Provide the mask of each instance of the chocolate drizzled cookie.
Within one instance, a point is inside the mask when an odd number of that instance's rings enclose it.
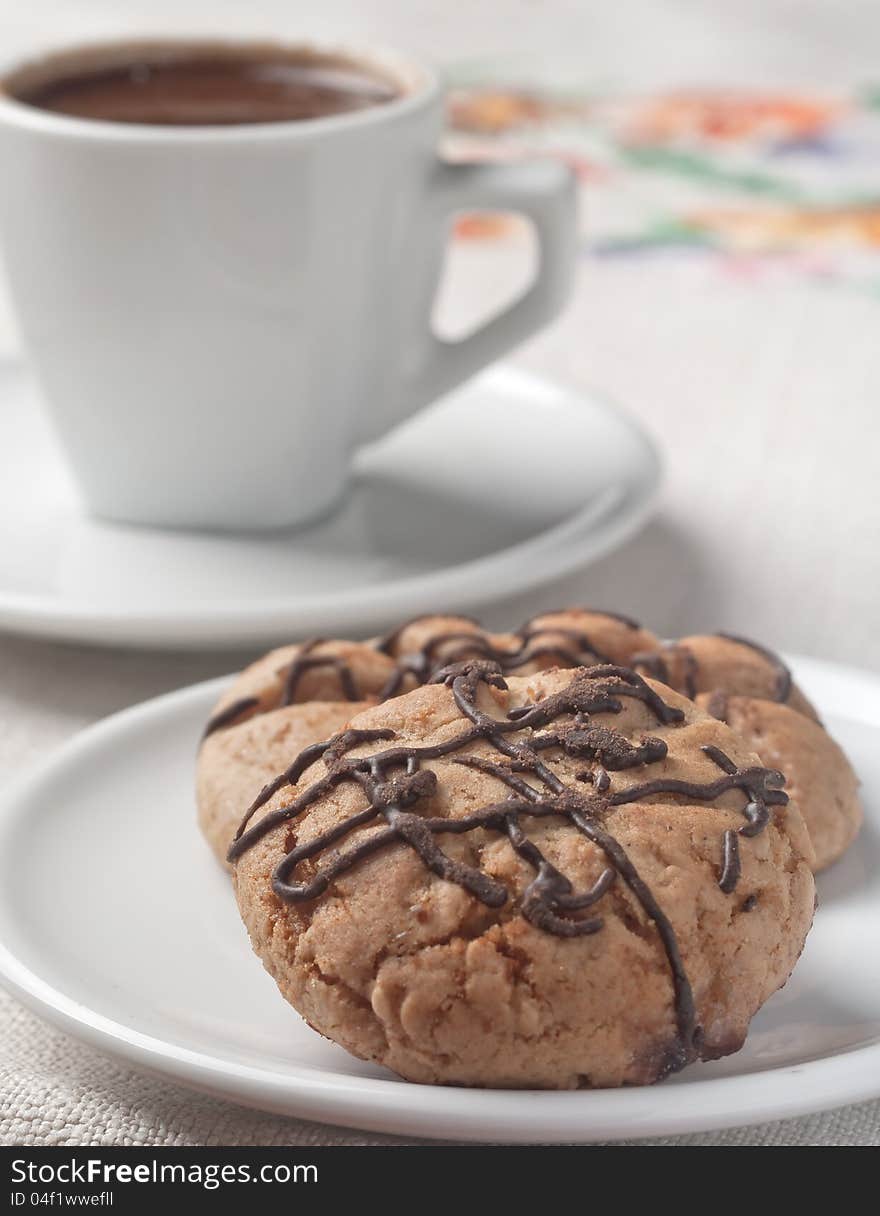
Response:
[[[814,869],[818,871],[840,857],[857,835],[863,816],[858,793],[858,780],[844,753],[820,723],[816,711],[793,680],[789,668],[777,654],[756,642],[728,633],[687,637],[632,657],[633,668],[675,688],[696,701],[713,716],[729,724],[766,763],[785,772],[787,786],[804,816],[815,851]]]
[[[435,667],[427,684],[356,716],[342,732],[306,748],[251,804],[230,848],[239,902],[255,947],[287,997],[314,1025],[359,1055],[382,1061],[413,1079],[480,1084],[599,1085],[658,1079],[693,1059],[736,1049],[756,1008],[788,975],[809,924],[813,898],[804,827],[782,788],[782,775],[761,765],[727,728],[673,693],[614,663],[513,678],[482,637],[474,644],[482,653]],[[535,637],[526,629],[518,635],[519,655],[528,654]],[[749,939],[743,944],[736,918],[749,912]]]
[[[788,705],[813,720],[818,720],[815,710],[794,682],[788,667],[776,653],[754,641],[728,632],[686,637],[633,655],[631,661],[634,668],[682,692],[692,700],[699,695],[721,692],[749,696]]]

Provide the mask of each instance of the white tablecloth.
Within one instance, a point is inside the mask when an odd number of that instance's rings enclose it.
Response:
[[[880,669],[880,494],[877,489],[880,383],[880,296],[873,275],[873,248],[867,239],[855,250],[856,268],[832,249],[832,276],[800,273],[786,261],[718,258],[680,256],[671,248],[624,258],[588,249],[573,305],[562,320],[521,352],[520,363],[569,383],[599,388],[637,416],[664,447],[668,480],[656,519],[622,550],[564,583],[492,608],[491,623],[516,622],[540,607],[581,600],[639,615],[662,634],[725,627],[795,651]],[[871,83],[880,19],[860,3],[652,5],[498,0],[455,10],[437,0],[388,0],[370,5],[326,4],[316,31],[354,31],[451,59],[507,58],[510,73],[533,76],[565,48],[567,81],[574,55],[584,75],[641,88],[714,80],[771,85],[807,80],[843,90]],[[139,1074],[58,1033],[5,997],[0,997],[0,1141],[36,1144],[353,1144],[408,1143],[243,1110]],[[248,655],[145,655],[4,638],[0,643],[0,776],[10,777],[91,721],[154,694],[232,669]],[[202,1],[104,6],[88,0],[33,0],[27,7],[5,0],[0,6],[4,45],[14,51],[52,35],[57,41],[136,28],[297,32],[296,14],[279,0],[243,6]],[[654,1142],[682,1144],[877,1144],[880,1103],[765,1126]],[[452,305],[470,309],[506,281],[509,250],[503,242],[469,247],[459,256]],[[0,293],[0,353],[15,353],[15,338]]]

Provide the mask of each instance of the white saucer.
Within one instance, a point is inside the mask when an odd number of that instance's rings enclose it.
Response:
[[[357,1061],[310,1030],[277,994],[274,984],[252,955],[228,884],[195,828],[192,789],[195,743],[222,681],[200,685],[132,708],[86,731],[6,796],[0,812],[0,973],[13,993],[66,1030],[133,1063],[240,1102],[283,1113],[405,1135],[513,1141],[583,1140],[680,1132],[770,1120],[880,1095],[880,779],[880,678],[816,661],[796,660],[795,674],[849,752],[863,779],[868,818],[861,838],[845,858],[819,879],[820,911],[792,981],[758,1014],[744,1050],[724,1061],[691,1067],[658,1087],[561,1093],[460,1089],[409,1084],[380,1069]]]
[[[635,423],[598,398],[582,396],[512,368],[497,366],[358,457],[356,482],[348,498],[333,516],[301,531],[239,536],[159,531],[100,523],[83,515],[39,405],[35,388],[21,368],[0,365],[0,628],[102,644],[202,647],[288,640],[297,634],[379,630],[393,621],[441,606],[448,610],[475,607],[567,573],[600,556],[635,530],[647,514],[659,481],[659,465],[654,449]]]

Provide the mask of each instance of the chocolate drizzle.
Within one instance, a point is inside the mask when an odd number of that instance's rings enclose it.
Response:
[[[214,715],[209,719],[202,736],[203,741],[213,733],[226,727],[235,724],[246,713],[259,705],[259,698],[255,696],[248,696],[236,700]]]
[[[632,666],[640,669],[652,678],[671,686],[676,686],[671,675],[669,661],[674,658],[682,663],[681,691],[692,701],[697,695],[698,662],[690,649],[675,642],[667,646],[661,651],[641,652],[634,655],[632,659]]]
[[[428,683],[438,667],[471,659],[481,659],[496,664],[503,673],[508,673],[538,659],[556,659],[559,666],[581,666],[587,661],[605,662],[609,659],[592,641],[585,632],[564,627],[536,626],[530,620],[515,635],[519,644],[512,650],[497,646],[483,633],[457,629],[444,631],[431,635],[419,650],[397,657],[403,676],[410,674],[420,683]],[[376,644],[376,650],[390,655],[407,628],[425,618],[416,617],[399,627]],[[535,640],[546,637],[561,637],[561,642]],[[622,622],[633,628],[639,627],[629,620]],[[380,700],[392,694],[383,689]],[[456,620],[476,622],[466,616]],[[403,677],[394,686],[395,693]],[[602,613],[617,619],[613,614]]]
[[[345,659],[335,655],[316,655],[312,653],[317,646],[321,644],[321,639],[312,639],[302,645],[298,653],[287,667],[282,688],[280,706],[285,707],[294,703],[299,684],[306,672],[318,669],[330,669],[338,675],[343,693],[346,699],[355,702],[363,699],[351,666]]]
[[[286,707],[296,702],[298,690],[305,673],[323,669],[337,674],[343,698],[353,702],[372,699],[382,702],[412,687],[427,683],[439,667],[469,659],[481,659],[496,663],[506,674],[539,659],[548,666],[576,667],[591,663],[610,661],[583,631],[549,625],[535,626],[534,621],[544,619],[547,614],[531,619],[515,635],[518,644],[511,650],[496,646],[485,633],[452,628],[433,633],[417,651],[395,656],[394,652],[403,634],[410,626],[434,617],[430,614],[411,618],[372,644],[376,652],[394,658],[394,670],[374,698],[361,687],[349,659],[332,653],[313,653],[325,641],[317,637],[303,643],[290,663],[278,673],[282,678],[280,701],[266,708]],[[202,739],[218,730],[235,725],[246,715],[259,710],[260,699],[256,696],[243,698],[211,717]],[[595,614],[617,621],[630,629],[639,629],[638,622],[619,614],[603,611]],[[453,620],[480,627],[475,618],[458,615]],[[561,638],[559,642],[542,638]]]
[[[669,704],[636,673],[609,663],[575,671],[569,685],[539,702],[517,708],[499,720],[478,705],[481,686],[505,689],[504,671],[495,659],[473,658],[445,665],[430,678],[448,686],[467,728],[443,742],[423,746],[398,744],[391,730],[350,729],[305,750],[282,776],[266,786],[246,813],[228,853],[232,862],[274,829],[295,820],[324,796],[347,781],[361,787],[364,805],[305,843],[294,842],[273,871],[272,888],[280,898],[293,902],[317,900],[339,876],[382,848],[404,843],[436,876],[459,886],[489,908],[503,908],[511,898],[506,886],[477,866],[448,855],[438,842],[438,837],[488,831],[502,834],[534,874],[520,897],[517,911],[537,929],[566,939],[591,935],[602,929],[601,902],[620,883],[628,890],[658,934],[671,975],[678,1043],[667,1064],[670,1072],[698,1055],[700,1038],[692,992],[673,925],[624,848],[606,825],[611,809],[668,792],[707,803],[736,788],[746,793],[745,825],[722,833],[719,887],[730,895],[740,875],[739,837],[755,836],[769,822],[769,806],[787,803],[780,773],[757,767],[741,769],[716,746],[701,749],[721,772],[715,781],[695,782],[659,777],[616,790],[609,774],[662,762],[668,747],[662,739],[646,735],[635,745],[618,732],[591,722],[592,714],[621,712],[625,698],[639,699],[663,725],[683,722],[683,711]],[[507,787],[508,796],[456,818],[428,814],[425,805],[438,791],[437,773],[424,762],[444,758],[491,775]],[[605,864],[592,885],[581,891],[545,856],[527,829],[532,819],[559,817],[601,850]],[[278,807],[253,824],[253,815],[286,785],[294,785],[319,761],[325,770],[308,781],[287,806]],[[566,784],[549,764],[553,752],[596,763],[593,769],[578,774],[579,785]],[[476,743],[490,744],[498,758],[459,753]],[[364,756],[350,753],[363,744],[388,744]],[[319,857],[308,877],[297,877],[298,866]],[[354,843],[343,844],[355,832]]]
[[[431,619],[431,615],[419,614],[406,620],[384,635],[375,643],[376,650],[387,655],[392,655],[404,632],[410,627],[424,620]],[[480,623],[476,618],[458,613],[454,619],[468,622],[481,629]]]

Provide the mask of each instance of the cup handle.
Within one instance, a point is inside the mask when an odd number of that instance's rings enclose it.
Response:
[[[420,234],[423,254],[425,238],[438,242],[445,237],[451,215],[464,210],[484,210],[520,213],[533,221],[538,241],[538,265],[534,282],[523,295],[473,333],[460,340],[443,340],[434,335],[428,318],[401,361],[399,391],[392,417],[373,419],[372,438],[411,415],[523,341],[557,315],[568,298],[574,275],[577,239],[577,206],[575,178],[568,166],[548,158],[524,163],[495,165],[438,162],[429,182]],[[436,290],[436,268],[431,258],[432,280],[424,285],[427,290],[416,316],[429,314]]]
[[[458,341],[441,340],[431,333],[412,391],[416,409],[448,391],[526,339],[554,318],[561,310],[570,293],[575,266],[577,233],[575,180],[568,166],[549,159],[518,164],[486,165],[439,163],[433,187],[437,219],[445,225],[452,214],[465,209],[496,210],[522,214],[533,221],[538,243],[538,265],[535,279],[525,294],[470,335]]]

